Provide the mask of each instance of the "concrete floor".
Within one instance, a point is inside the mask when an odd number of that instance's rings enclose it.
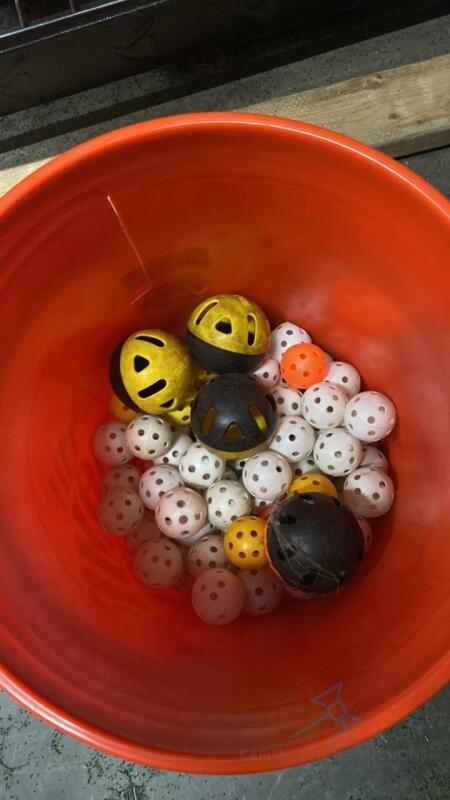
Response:
[[[55,732],[21,709],[5,696],[0,695],[0,800],[175,800],[183,798],[190,800],[245,800],[293,798],[300,800],[427,800],[450,800],[450,754],[446,737],[450,715],[450,691],[444,691],[404,721],[377,738],[336,756],[299,768],[253,776],[229,777],[190,776],[137,767],[97,753]],[[290,92],[441,54],[447,50],[449,17],[344,48],[188,97],[179,98],[123,117],[117,115],[102,123],[14,149],[0,157],[3,169],[53,155],[91,136],[141,119],[189,110],[229,109]],[[2,118],[0,122],[0,137],[13,136],[41,126],[50,119],[57,122],[70,118],[74,109],[89,111],[102,105],[113,107],[123,96],[146,91],[148,82],[156,78],[152,72],[39,108]],[[404,159],[405,163],[450,196],[450,152],[448,148]]]
[[[301,767],[256,775],[221,777],[193,776],[138,767],[95,752],[55,732],[29,715],[4,696],[0,703],[0,800],[450,800],[450,756],[447,736],[450,713],[450,691],[442,693],[401,723],[374,739],[336,756]]]

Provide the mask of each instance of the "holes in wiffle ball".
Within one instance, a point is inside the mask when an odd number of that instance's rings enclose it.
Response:
[[[252,346],[255,342],[256,326],[256,317],[252,314],[248,314],[247,317],[248,328],[247,331],[247,342],[248,346]]]
[[[259,430],[262,432],[266,431],[268,426],[267,421],[262,413],[258,407],[254,404],[251,404],[248,409],[251,416],[255,422]]]
[[[144,341],[160,348],[166,347],[165,346],[165,342],[161,339],[157,337],[143,334],[136,337],[136,339],[140,341]]]
[[[315,582],[317,580],[318,574],[316,571],[311,570],[304,574],[299,581],[300,586],[303,588],[307,588],[312,586]]]
[[[244,439],[244,433],[240,427],[237,423],[233,422],[227,428],[225,434],[225,439],[230,440],[239,440]]]
[[[216,408],[212,407],[208,409],[208,410],[205,416],[202,421],[201,427],[201,431],[204,436],[207,436],[216,416]]]
[[[213,300],[205,305],[201,310],[197,316],[195,320],[195,325],[199,325],[207,314],[217,305],[219,301],[217,300]]]
[[[142,398],[142,399],[146,399],[161,391],[166,387],[167,383],[164,379],[160,379],[147,387],[143,389],[138,392],[138,396]]]
[[[231,334],[232,332],[232,325],[230,319],[226,318],[223,318],[216,323],[215,327],[217,331],[226,334]]]

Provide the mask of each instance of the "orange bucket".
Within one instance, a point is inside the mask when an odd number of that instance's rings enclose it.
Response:
[[[21,183],[0,201],[1,413],[0,685],[20,703],[63,731],[114,755],[162,768],[205,773],[234,773],[286,767],[325,756],[373,736],[425,701],[448,680],[450,501],[448,421],[450,374],[448,367],[450,219],[445,199],[404,167],[362,145],[327,131],[284,120],[239,114],[206,114],[164,119],[116,131],[67,152]],[[376,526],[375,543],[359,577],[339,597],[305,602],[287,599],[272,617],[244,618],[225,628],[208,627],[194,616],[187,594],[150,591],[136,581],[122,542],[101,532],[93,515],[99,492],[99,472],[91,451],[92,430],[103,420],[108,401],[107,360],[115,343],[135,328],[160,327],[182,334],[189,312],[205,295],[234,291],[251,297],[265,309],[274,325],[285,319],[302,324],[326,350],[357,365],[369,386],[387,392],[399,410],[399,426],[387,445],[398,493],[393,511]]]

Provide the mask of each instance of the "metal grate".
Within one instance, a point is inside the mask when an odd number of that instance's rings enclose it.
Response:
[[[51,21],[69,19],[79,12],[90,10],[106,10],[113,6],[127,5],[127,0],[44,0],[38,2],[34,0],[0,0],[0,35],[39,25]]]
[[[137,100],[139,109],[184,94],[188,94],[244,76],[416,23],[448,12],[448,0],[397,0],[388,4],[381,0],[234,0],[0,0],[0,116],[18,111],[156,68],[163,68],[152,80],[147,92]],[[84,115],[84,126],[99,122],[96,112]],[[129,101],[121,103],[121,113],[131,113]],[[5,140],[0,136],[0,153]],[[74,114],[80,115],[74,104]]]

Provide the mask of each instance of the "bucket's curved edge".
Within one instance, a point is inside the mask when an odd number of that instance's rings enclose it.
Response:
[[[150,136],[191,127],[208,126],[247,126],[282,131],[309,136],[338,146],[376,163],[396,178],[405,182],[421,194],[450,222],[450,204],[444,195],[406,167],[389,156],[354,139],[321,127],[278,117],[240,112],[204,112],[165,117],[133,124],[101,135],[73,147],[63,153],[57,155],[20,181],[0,198],[0,215],[19,202],[31,191],[75,166],[80,162],[94,156],[99,152],[120,146],[129,141],[146,139]]]
[[[43,721],[89,746],[125,760],[161,769],[199,774],[247,774],[292,767],[323,758],[361,743],[383,731],[411,713],[445,685],[450,678],[450,657],[448,654],[393,701],[387,702],[359,722],[339,733],[334,732],[320,742],[290,746],[286,749],[248,750],[236,755],[205,755],[173,752],[139,745],[109,734],[55,707],[50,701],[28,687],[9,671],[6,666],[0,664],[0,687],[17,702]],[[444,196],[407,168],[364,144],[334,132],[308,124],[280,118],[236,112],[189,114],[143,122],[102,135],[79,145],[56,157],[26,177],[0,198],[0,217],[10,212],[34,191],[102,151],[120,146],[129,141],[146,139],[151,136],[200,125],[223,126],[236,125],[274,129],[311,137],[333,144],[375,163],[419,193],[450,228],[450,205]]]
[[[395,724],[428,700],[448,683],[450,672],[450,655],[448,655],[392,702],[387,702],[367,717],[338,733],[334,731],[321,741],[281,748],[248,748],[237,754],[223,755],[175,752],[136,744],[122,738],[110,735],[64,711],[64,716],[52,703],[38,693],[31,690],[4,666],[0,664],[0,687],[14,700],[42,721],[88,746],[127,761],[158,769],[196,774],[226,775],[231,774],[250,774],[294,767],[324,758],[362,743]]]

